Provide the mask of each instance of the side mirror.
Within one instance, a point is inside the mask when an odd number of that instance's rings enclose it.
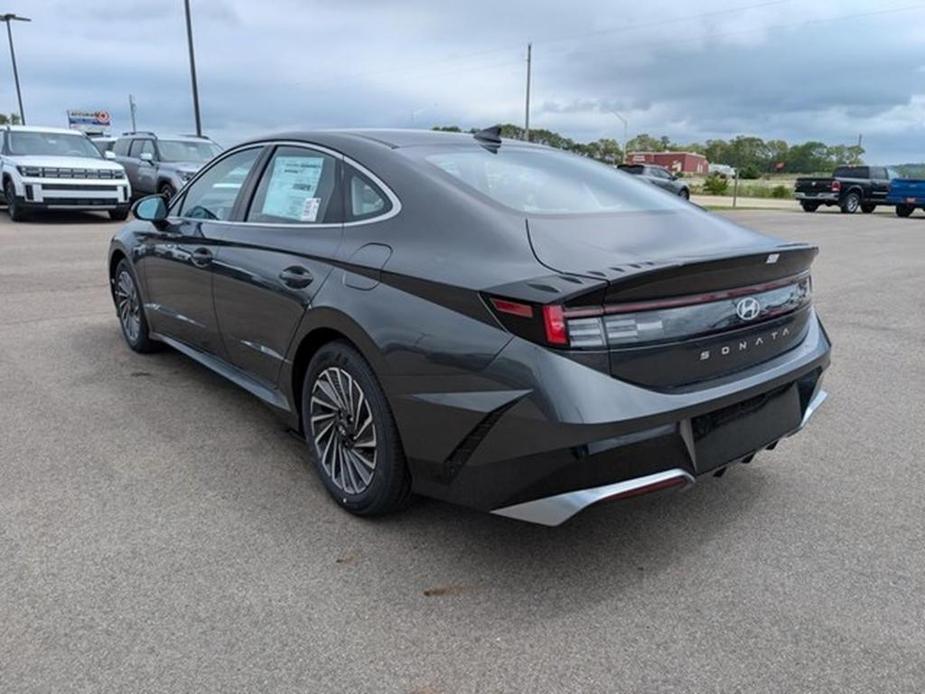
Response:
[[[166,203],[163,197],[159,195],[150,195],[139,200],[132,206],[132,212],[135,217],[140,220],[152,222],[157,226],[161,225],[168,217],[168,212]]]
[[[140,160],[150,163],[153,162],[154,158],[153,154],[149,152],[144,152],[139,155]]]
[[[105,159],[111,160],[115,160],[117,158],[116,157],[115,153],[111,150],[106,150],[103,155]]]

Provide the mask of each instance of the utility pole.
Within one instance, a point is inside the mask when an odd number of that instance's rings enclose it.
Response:
[[[18,16],[12,13],[0,15],[0,20],[6,23],[7,28],[12,65],[19,107],[19,114],[21,123],[25,126],[26,122],[22,101],[21,91],[16,60],[11,29],[11,21],[19,21],[32,22],[29,18]]]
[[[525,118],[525,130],[524,139],[529,142],[530,138],[530,100],[531,78],[532,56],[532,43],[527,43],[527,58],[526,81],[526,95]]]
[[[200,115],[199,100],[195,62],[191,21],[190,0],[184,0],[187,32],[189,53],[191,77],[196,131],[197,136],[202,136],[201,120]]]
[[[618,118],[622,122],[623,126],[623,143],[622,147],[623,151],[623,157],[624,163],[628,160],[626,159],[627,155],[628,131],[628,122],[626,118],[620,113],[615,111],[611,111],[611,114]]]
[[[136,119],[136,106],[133,95],[129,93],[129,101],[130,113],[132,128],[132,132],[137,132]]]

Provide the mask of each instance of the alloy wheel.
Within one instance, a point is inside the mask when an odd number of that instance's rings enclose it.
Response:
[[[360,494],[368,488],[372,480],[376,465],[377,447],[376,429],[368,399],[357,381],[344,368],[330,367],[319,373],[312,387],[310,414],[311,433],[323,468],[336,487],[349,494]]]
[[[132,343],[137,342],[141,328],[141,309],[138,292],[133,279],[127,271],[123,270],[119,273],[115,289],[116,301],[120,322],[127,338]]]

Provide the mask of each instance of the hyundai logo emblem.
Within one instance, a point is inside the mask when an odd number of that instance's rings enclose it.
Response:
[[[761,308],[760,304],[757,299],[750,297],[746,297],[737,302],[736,307],[736,312],[739,318],[746,322],[757,318],[760,312]]]

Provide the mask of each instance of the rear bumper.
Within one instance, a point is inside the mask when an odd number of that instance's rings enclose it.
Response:
[[[486,384],[493,381],[504,389],[469,392],[418,393],[394,398],[393,405],[413,475],[416,492],[516,518],[555,526],[592,503],[672,487],[683,487],[732,463],[743,462],[803,428],[825,398],[820,382],[830,357],[830,342],[814,314],[805,338],[798,346],[771,360],[693,390],[662,392],[626,383],[515,338],[484,372]]]
[[[806,193],[798,191],[794,193],[794,198],[799,201],[819,202],[828,203],[833,203],[839,201],[839,195],[836,193]]]

